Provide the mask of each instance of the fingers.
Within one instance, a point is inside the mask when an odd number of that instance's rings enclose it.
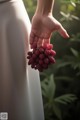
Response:
[[[58,30],[58,31],[62,37],[67,38],[69,38],[69,36],[67,32],[63,27],[61,24]]]
[[[39,38],[37,43],[37,47],[43,46],[43,39],[41,38]]]
[[[48,37],[49,38],[45,38],[45,34],[44,37],[40,36],[38,36],[33,32],[31,32],[30,37],[30,44],[32,49],[36,44],[37,46],[38,47],[43,46],[45,44],[50,43],[50,38]]]
[[[44,46],[45,44],[49,44],[50,43],[50,39],[39,38],[38,42],[37,43],[37,47]]]
[[[33,47],[33,46],[37,45],[37,47],[44,45],[43,44],[43,38],[41,38],[35,35],[35,33],[31,32],[30,37],[30,44],[32,49]]]
[[[44,39],[43,44],[43,45],[48,44],[50,44],[50,38],[46,39]]]
[[[30,42],[31,48],[35,48],[34,47],[36,48],[37,47],[38,37],[37,36],[33,37],[30,36]]]
[[[30,41],[31,48],[34,48],[32,46],[38,45],[37,46],[37,47],[44,46],[42,45],[49,44],[50,43],[50,39],[46,39],[37,37],[35,37],[33,41],[31,37],[31,43]]]

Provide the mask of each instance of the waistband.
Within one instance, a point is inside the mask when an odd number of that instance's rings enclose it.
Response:
[[[0,0],[0,4],[10,1],[12,0]]]

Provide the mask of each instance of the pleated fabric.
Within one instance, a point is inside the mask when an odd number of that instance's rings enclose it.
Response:
[[[44,115],[42,98],[40,82],[39,75],[38,71],[36,70],[31,69],[31,67],[27,65],[27,58],[26,60],[27,53],[29,49],[29,38],[31,27],[30,21],[26,11],[22,0],[11,0],[11,1],[0,4],[0,112],[7,112],[8,114],[8,120],[44,120]]]

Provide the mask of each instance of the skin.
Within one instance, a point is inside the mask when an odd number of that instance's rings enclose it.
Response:
[[[52,13],[54,5],[54,0],[37,0],[37,7],[34,15],[32,19],[32,25],[30,37],[30,43],[31,47],[35,44],[37,44],[37,48],[38,47],[45,45],[43,44],[50,43],[50,40],[52,33],[56,31],[59,32],[60,35],[65,38],[69,38],[69,36],[67,32],[59,22],[53,17]]]

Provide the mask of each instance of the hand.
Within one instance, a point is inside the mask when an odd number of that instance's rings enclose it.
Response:
[[[30,37],[30,43],[31,47],[35,44],[37,44],[37,48],[38,47],[45,45],[43,44],[50,43],[51,34],[56,31],[58,31],[62,37],[66,38],[70,37],[69,36],[67,32],[59,22],[50,14],[45,16],[38,15],[34,15],[32,19],[32,25]]]

